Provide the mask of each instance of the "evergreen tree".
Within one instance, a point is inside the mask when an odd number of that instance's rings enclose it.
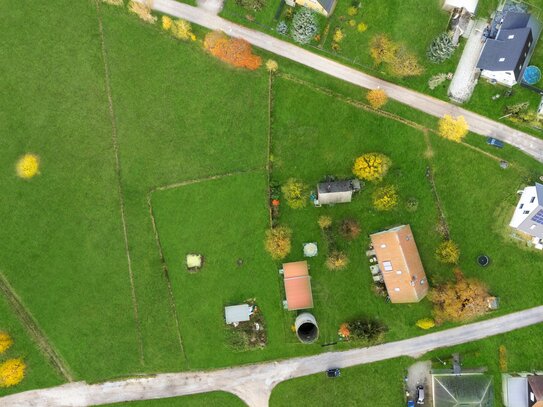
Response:
[[[297,42],[301,44],[305,44],[309,43],[316,34],[318,30],[318,26],[315,14],[310,10],[306,8],[301,8],[294,16],[292,22],[292,38]]]
[[[450,58],[453,54],[455,50],[455,46],[453,44],[451,39],[447,33],[442,33],[435,38],[430,45],[428,50],[427,55],[430,61],[434,63],[441,63]]]

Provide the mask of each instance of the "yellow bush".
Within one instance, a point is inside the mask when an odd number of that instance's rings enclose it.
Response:
[[[146,0],[143,4],[133,0],[129,1],[129,11],[137,15],[141,20],[151,24],[155,23],[158,17],[153,16],[151,13],[152,0]]]
[[[416,322],[416,326],[422,329],[427,330],[432,328],[436,325],[434,320],[430,318],[425,318],[421,319]]]
[[[349,260],[347,256],[344,252],[338,251],[334,251],[332,252],[331,252],[326,261],[326,265],[328,269],[333,270],[339,270],[343,269],[348,266]]]
[[[26,366],[23,360],[19,358],[20,359],[10,359],[0,364],[0,387],[10,387],[19,384],[23,380],[25,372]]]
[[[192,31],[191,24],[187,21],[181,19],[174,22],[171,30],[174,37],[184,40],[188,40],[190,39],[194,40],[196,38]]]
[[[116,6],[123,6],[124,4],[124,0],[101,0],[105,3]]]
[[[12,338],[11,337],[8,333],[4,332],[0,332],[0,354],[4,353],[4,352],[12,346],[13,342]]]
[[[296,209],[301,208],[306,206],[308,198],[308,191],[307,186],[300,181],[291,177],[286,183],[286,184],[282,186],[281,190],[288,204],[291,208]]]
[[[458,116],[456,119],[450,115],[444,115],[444,117],[439,120],[439,134],[443,137],[450,140],[457,142],[461,142],[463,138],[467,135],[469,128],[467,122],[463,116]]]
[[[354,16],[358,14],[358,8],[354,6],[350,6],[347,10],[347,14],[350,16]]]
[[[275,60],[269,59],[266,63],[265,65],[267,70],[272,73],[276,72],[278,69],[278,64]]]
[[[168,16],[162,16],[162,28],[167,31],[171,29],[173,23],[172,19]]]
[[[291,249],[291,231],[288,227],[280,226],[266,231],[265,248],[274,260],[280,260],[286,257],[290,253]]]
[[[382,107],[387,103],[388,99],[388,97],[386,93],[383,89],[373,89],[368,92],[366,97],[371,106],[375,109],[378,109]]]
[[[366,31],[368,27],[367,26],[364,22],[360,22],[357,26],[357,28],[358,32],[362,32],[361,33]]]
[[[336,28],[334,32],[333,39],[334,42],[339,43],[343,40],[345,36],[341,28]]]
[[[392,185],[382,187],[378,188],[372,195],[374,208],[379,211],[387,211],[391,210],[397,206],[399,198],[397,192],[396,187]]]
[[[500,345],[499,350],[499,362],[500,370],[503,374],[504,373],[508,371],[507,351],[505,345]]]
[[[378,153],[368,153],[358,157],[355,161],[352,171],[354,175],[361,179],[369,181],[380,181],[386,174],[391,164],[391,160],[385,155]]]
[[[349,26],[351,27],[355,27],[356,25],[356,21],[353,19],[352,19],[348,21]]]
[[[26,154],[21,157],[18,161],[16,165],[16,171],[18,176],[24,179],[29,179],[40,173],[39,172],[39,157],[34,154]]]
[[[436,257],[440,262],[448,264],[457,264],[459,260],[460,252],[458,245],[451,240],[446,240],[440,244],[436,250]]]
[[[324,230],[325,229],[329,228],[332,224],[332,218],[329,216],[323,215],[319,217],[318,222],[317,222],[320,228]]]

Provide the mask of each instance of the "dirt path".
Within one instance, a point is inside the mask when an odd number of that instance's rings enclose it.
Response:
[[[303,357],[205,372],[158,374],[152,377],[131,379],[90,385],[83,382],[78,382],[47,389],[29,391],[0,398],[0,407],[21,407],[38,406],[42,407],[87,406],[129,401],[164,398],[214,391],[225,391],[235,394],[252,407],[267,407],[270,393],[278,383],[290,379],[323,372],[332,367],[342,368],[404,356],[419,357],[425,353],[437,348],[448,347],[485,338],[543,322],[543,306],[541,306],[482,321],[396,342],[387,343],[371,347],[338,352],[331,352],[307,357]]]
[[[46,358],[61,377],[70,382],[74,380],[72,373],[66,363],[60,355],[52,346],[50,342],[33,317],[24,305],[2,273],[0,273],[0,295],[4,296],[15,314],[31,338],[36,344],[39,350],[43,353]],[[1,400],[0,405],[2,405]]]
[[[380,79],[364,73],[345,65],[311,52],[295,45],[263,33],[228,21],[204,10],[171,0],[154,0],[153,7],[157,11],[190,21],[194,23],[213,30],[220,30],[231,36],[244,39],[258,47],[360,87],[370,89],[381,88],[386,91],[390,98],[431,115],[440,118],[447,114],[455,116],[464,116],[468,123],[471,131],[480,135],[496,137],[516,147],[539,161],[543,163],[543,140],[452,104]]]

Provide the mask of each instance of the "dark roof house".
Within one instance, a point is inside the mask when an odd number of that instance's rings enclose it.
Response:
[[[541,30],[540,24],[531,14],[519,10],[499,12],[485,33],[486,41],[477,64],[477,68],[481,69],[481,76],[491,81],[508,86],[512,86],[520,81],[524,70],[527,67]]]

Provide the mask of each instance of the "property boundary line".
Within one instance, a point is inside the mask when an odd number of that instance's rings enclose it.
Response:
[[[0,293],[2,293],[15,314],[18,318],[20,322],[39,349],[59,375],[63,377],[67,382],[74,382],[74,377],[69,367],[66,362],[59,353],[53,346],[28,309],[27,309],[22,301],[8,281],[4,274],[0,273]]]
[[[108,107],[112,130],[112,141],[115,159],[115,171],[120,208],[121,220],[124,240],[125,252],[127,258],[129,279],[130,285],[132,304],[134,315],[139,352],[140,364],[145,365],[145,358],[143,348],[143,342],[140,317],[135,287],[134,276],[128,240],[128,235],[126,219],[126,212],[122,182],[120,159],[116,120],[111,92],[110,74],[104,35],[103,25],[99,1],[95,0],[100,37],[101,51],[104,69],[104,77],[106,93],[108,101]]]

